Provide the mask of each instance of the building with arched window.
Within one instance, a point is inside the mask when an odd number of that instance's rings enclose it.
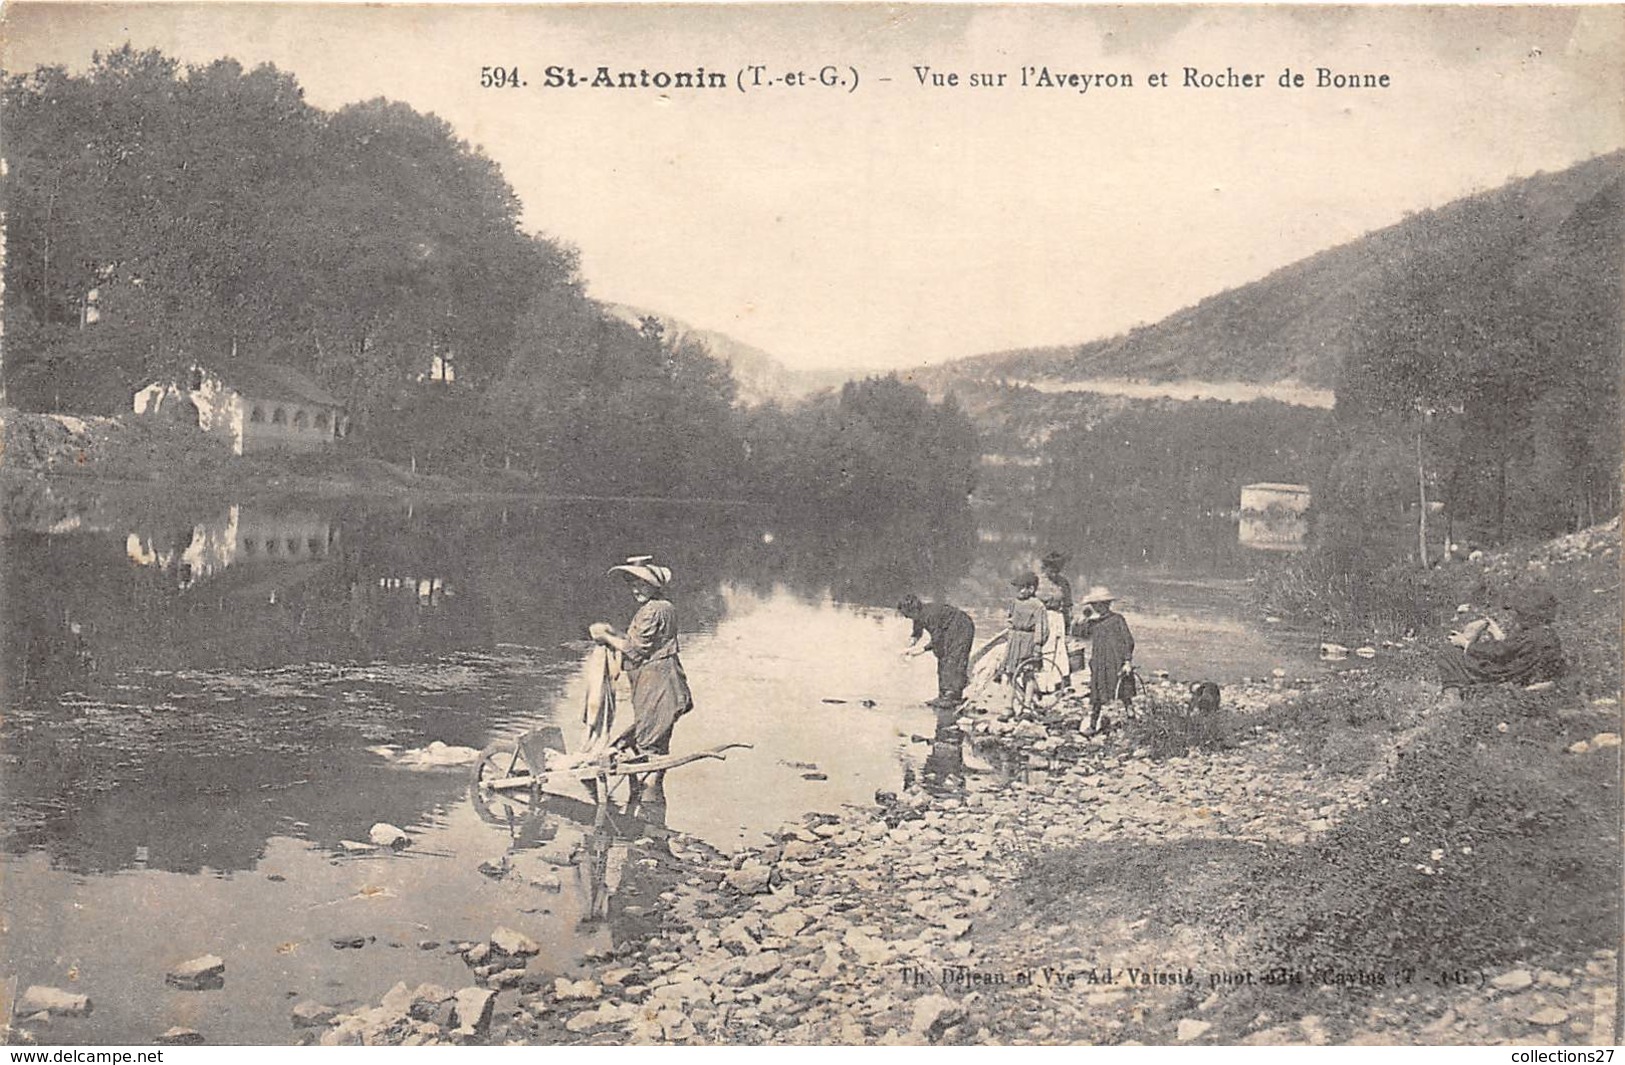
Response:
[[[341,403],[311,378],[289,367],[277,364],[242,360],[221,363],[218,367],[193,366],[183,383],[154,383],[134,394],[133,407],[135,414],[184,420],[226,440],[235,455],[279,449],[305,451],[330,446],[348,433],[348,422]]]

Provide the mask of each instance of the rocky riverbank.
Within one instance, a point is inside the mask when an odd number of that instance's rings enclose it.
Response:
[[[1387,730],[1357,773],[1314,764],[1279,721],[1306,694],[1258,684],[1225,694],[1232,728],[1220,749],[1154,760],[1129,728],[1088,740],[1079,734],[1080,705],[1066,704],[1040,722],[975,711],[959,722],[983,753],[1015,773],[969,773],[962,789],[883,794],[873,808],[814,813],[775,832],[767,845],[724,855],[681,835],[664,844],[658,932],[565,974],[541,971],[530,947],[499,928],[487,943],[459,944],[482,996],[401,985],[376,1008],[332,1017],[306,1037],[320,1043],[881,1043],[1592,1043],[1613,1041],[1616,957],[1605,950],[1564,971],[1533,966],[1466,972],[1403,971],[1376,960],[1361,969],[1318,970],[1261,962],[1248,930],[1167,907],[1168,898],[1220,897],[1226,886],[1203,878],[1240,851],[1266,876],[1273,859],[1316,842],[1371,798],[1404,728]],[[1179,686],[1161,682],[1148,693],[1151,704],[1179,699]],[[1059,916],[1051,907],[1069,888],[1079,890]]]
[[[1620,751],[1618,526],[1463,565],[1450,590],[1479,580],[1486,596],[1537,578],[1563,598],[1560,632],[1573,669],[1555,685],[1485,691],[1457,704],[1438,700],[1416,640],[1376,646],[1313,683],[1285,676],[1226,687],[1219,715],[1185,715],[1186,688],[1166,678],[1151,682],[1135,716],[1101,737],[1084,737],[1076,699],[1024,719],[995,706],[971,707],[954,727],[968,737],[970,770],[953,762],[957,739],[938,737],[917,780],[865,803],[812,812],[731,853],[621,814],[599,825],[589,805],[512,825],[509,852],[464,872],[502,888],[478,907],[475,927],[436,913],[367,954],[369,985],[360,1004],[334,982],[282,983],[264,1005],[289,1040],[331,1044],[618,1043],[1607,1043],[1616,1038]],[[49,1037],[49,1017],[91,1007],[68,990],[28,988],[22,1028]],[[554,907],[589,931],[577,945],[533,942],[527,916]],[[311,942],[348,960],[370,935],[328,937],[325,927]],[[231,1042],[225,1020],[170,1037]],[[356,848],[396,844],[399,830]]]

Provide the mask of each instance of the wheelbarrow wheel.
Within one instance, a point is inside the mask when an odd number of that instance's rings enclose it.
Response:
[[[470,787],[470,795],[475,810],[482,820],[492,824],[507,825],[530,814],[540,804],[540,781],[526,760],[518,742],[510,740],[493,743],[482,750],[474,765]],[[529,786],[509,786],[498,789],[492,786],[497,781],[513,782],[527,777],[532,781]]]

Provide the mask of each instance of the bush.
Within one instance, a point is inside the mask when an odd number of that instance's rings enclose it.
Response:
[[[1125,722],[1123,730],[1126,741],[1136,748],[1148,748],[1152,759],[1183,756],[1192,750],[1215,751],[1229,749],[1235,745],[1233,722],[1228,712],[1221,707],[1215,711],[1195,711],[1190,704],[1176,697],[1145,690],[1138,701],[1135,715]]]
[[[1609,944],[1608,930],[1619,925],[1618,788],[1619,761],[1612,751],[1579,756],[1563,754],[1570,728],[1541,695],[1499,689],[1431,714],[1421,732],[1374,792],[1375,801],[1354,813],[1318,846],[1294,859],[1279,881],[1292,889],[1277,895],[1264,953],[1308,965],[1369,965],[1377,958],[1424,968],[1487,968],[1520,960],[1578,958]]]
[[[1396,562],[1374,569],[1362,568],[1371,560],[1339,559],[1317,550],[1259,572],[1253,583],[1253,598],[1258,608],[1265,612],[1317,625],[1324,631],[1397,636],[1435,629],[1452,616],[1456,604],[1466,599],[1482,598],[1482,575],[1459,566],[1424,570],[1409,562]]]

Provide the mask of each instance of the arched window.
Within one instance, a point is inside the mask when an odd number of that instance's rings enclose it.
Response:
[[[329,416],[327,412],[323,411],[317,413],[315,420],[315,425],[318,430],[326,431],[329,425]]]
[[[199,368],[194,368],[191,373],[189,387],[192,392],[201,391],[203,387],[203,371]]]
[[[293,424],[296,429],[305,429],[308,425],[308,416],[306,411],[300,409],[294,414]]]
[[[261,406],[256,405],[252,409],[250,419],[251,423],[263,423],[265,419],[264,411]]]
[[[272,419],[273,424],[284,425],[287,423],[287,414],[285,408],[278,406],[274,411]]]
[[[265,541],[265,553],[269,555],[279,554],[280,542],[273,538],[267,538]]]
[[[255,554],[258,544],[254,539],[246,537],[242,539],[242,546],[245,554],[250,555]]]
[[[285,542],[288,555],[298,555],[300,547],[300,541],[294,537],[288,537]]]

